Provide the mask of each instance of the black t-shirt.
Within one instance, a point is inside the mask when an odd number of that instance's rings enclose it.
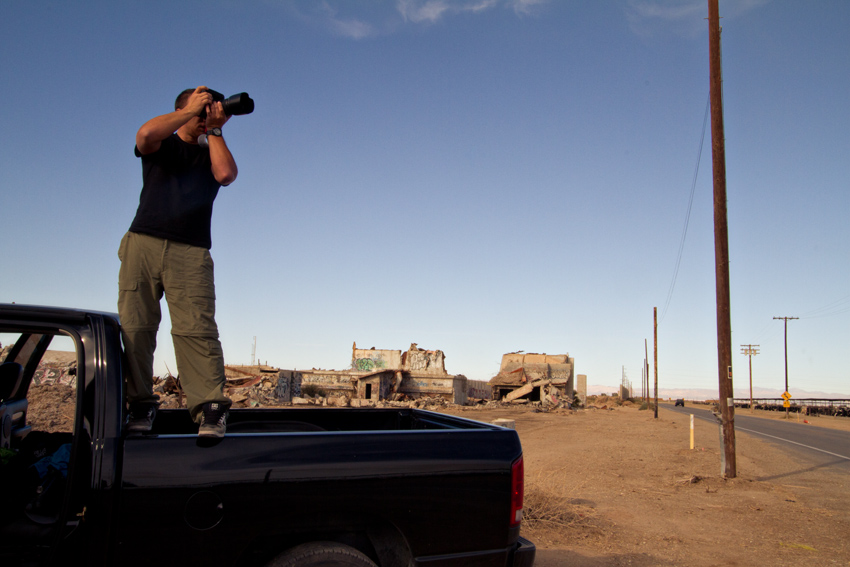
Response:
[[[214,201],[221,185],[215,179],[211,171],[211,162],[208,149],[184,142],[176,133],[163,140],[159,149],[151,154],[141,155],[137,147],[134,154],[142,159],[143,177],[143,186],[136,215],[129,230],[209,249],[211,245],[211,220]]]

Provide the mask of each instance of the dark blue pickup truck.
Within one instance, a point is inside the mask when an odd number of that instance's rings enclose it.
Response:
[[[488,424],[415,409],[338,409],[332,408],[232,409],[226,438],[213,440],[199,438],[186,410],[161,410],[151,433],[127,435],[119,320],[114,314],[32,306],[0,305],[0,426],[0,565],[234,565],[303,566],[338,565],[372,567],[448,566],[517,567],[534,565],[535,546],[520,536],[523,488],[522,448],[516,432]],[[63,379],[73,390],[64,404],[74,408],[74,426],[65,432],[38,431],[33,395],[51,378],[36,373],[50,346],[59,342],[75,353],[74,371]]]

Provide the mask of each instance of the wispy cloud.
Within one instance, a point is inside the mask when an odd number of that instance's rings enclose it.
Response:
[[[632,30],[638,35],[649,36],[659,33],[673,33],[685,36],[692,36],[708,29],[705,20],[707,16],[707,2],[703,0],[627,0],[627,17]],[[733,18],[769,3],[773,0],[732,0],[721,4],[721,16],[727,18]]]
[[[539,7],[550,2],[550,0],[512,0],[510,3],[517,14],[528,15],[534,14]]]
[[[319,4],[319,12],[330,29],[337,35],[354,39],[363,39],[377,35],[377,29],[370,23],[354,17],[350,17],[340,16],[338,8],[326,0]]]
[[[336,35],[357,40],[385,35],[396,32],[405,26],[428,26],[462,14],[481,14],[499,8],[512,10],[519,16],[530,16],[539,12],[540,8],[555,0],[402,0],[371,2],[359,0],[323,0],[319,2],[312,0],[284,0],[284,4],[289,6],[300,18],[321,25]]]
[[[491,9],[501,4],[500,0],[397,0],[396,6],[399,13],[405,21],[415,23],[434,23],[446,16],[464,13],[480,13]]]

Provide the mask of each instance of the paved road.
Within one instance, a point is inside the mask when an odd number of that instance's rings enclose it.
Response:
[[[793,454],[809,459],[822,466],[832,466],[850,473],[850,432],[835,430],[797,422],[755,417],[746,415],[746,410],[736,410],[735,415],[735,432],[751,434],[778,445]],[[695,418],[718,424],[710,410],[697,407],[675,407],[671,404],[659,404],[659,408],[685,414],[694,414]]]

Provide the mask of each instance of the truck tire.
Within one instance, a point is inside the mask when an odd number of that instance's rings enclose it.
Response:
[[[267,567],[378,567],[371,559],[359,551],[349,546],[333,542],[311,542],[296,546],[276,557]]]

